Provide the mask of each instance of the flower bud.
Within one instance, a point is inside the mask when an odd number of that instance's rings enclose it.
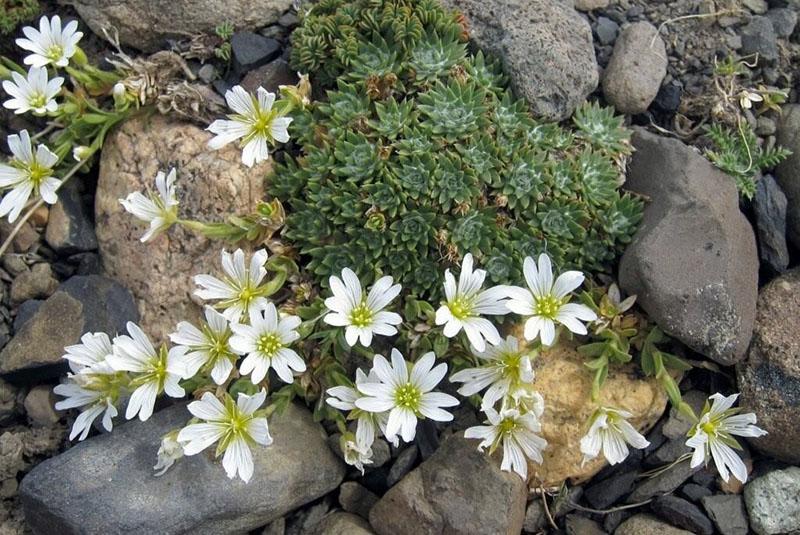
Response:
[[[116,107],[122,107],[126,105],[126,89],[125,85],[121,82],[117,82],[113,87],[112,94],[114,101]]]
[[[72,155],[75,161],[78,162],[84,161],[89,158],[92,154],[92,150],[88,146],[82,145],[81,146],[77,146],[73,148]]]

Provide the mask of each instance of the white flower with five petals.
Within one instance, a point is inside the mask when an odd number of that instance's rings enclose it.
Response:
[[[182,321],[177,326],[177,331],[169,335],[171,341],[178,346],[184,346],[186,351],[185,360],[188,378],[196,375],[201,368],[205,367],[209,369],[212,378],[216,384],[221,385],[228,379],[238,358],[230,343],[232,333],[227,318],[207,305],[205,311],[206,322],[200,329],[188,322]]]
[[[38,145],[34,151],[31,142],[31,138],[26,130],[22,130],[19,134],[9,135],[8,144],[13,156],[8,165],[0,163],[0,188],[12,188],[5,195],[0,203],[0,218],[8,214],[9,222],[15,221],[20,214],[32,193],[41,196],[46,203],[53,204],[57,201],[57,189],[61,186],[61,181],[53,177],[53,168],[58,161],[58,156],[51,151],[44,145]]]
[[[83,36],[82,32],[77,31],[78,24],[76,20],[71,21],[62,29],[61,18],[57,15],[50,19],[44,16],[40,18],[38,30],[29,26],[23,27],[22,31],[26,38],[16,39],[16,44],[23,49],[33,53],[24,58],[24,64],[36,67],[43,67],[50,64],[60,67],[67,67],[70,58],[77,52],[77,44]]]
[[[596,313],[584,305],[569,302],[570,294],[584,282],[584,275],[578,271],[566,271],[554,280],[550,259],[546,254],[540,254],[538,266],[530,256],[524,259],[523,272],[529,288],[505,287],[510,300],[506,304],[511,312],[527,317],[524,328],[524,337],[531,342],[540,336],[543,345],[548,346],[552,344],[555,338],[555,324],[559,323],[574,333],[583,335],[588,332],[582,321],[592,321],[597,318]]]
[[[226,92],[225,97],[227,104],[235,113],[226,120],[216,120],[206,129],[217,135],[208,142],[209,148],[216,150],[234,141],[241,139],[240,143],[243,149],[242,162],[249,167],[269,158],[268,144],[278,142],[285,143],[289,141],[288,127],[293,118],[280,116],[273,108],[276,94],[266,91],[263,87],[258,87],[254,96],[238,85]]]
[[[183,453],[188,456],[196,455],[218,441],[217,455],[224,453],[222,464],[229,478],[234,478],[237,474],[246,483],[252,478],[254,466],[250,444],[268,446],[273,442],[269,432],[267,418],[257,415],[256,411],[262,406],[266,398],[266,391],[262,389],[258,394],[250,396],[240,393],[236,403],[226,392],[224,404],[209,392],[204,393],[201,399],[188,404],[188,410],[197,418],[204,422],[187,425],[178,433],[177,441],[184,444]]]
[[[583,461],[584,463],[598,456],[602,452],[609,464],[614,465],[623,461],[629,454],[628,445],[637,449],[642,449],[648,446],[649,442],[626,420],[632,416],[630,412],[610,407],[600,407],[595,410],[590,419],[591,424],[587,434],[580,441],[580,449],[584,456]]]
[[[145,242],[167,229],[178,220],[177,212],[178,202],[175,189],[176,171],[173,167],[166,176],[161,170],[156,175],[155,182],[158,195],[150,193],[149,197],[139,192],[130,193],[125,199],[118,199],[125,209],[139,219],[150,224],[148,231],[139,240]]]
[[[12,80],[5,80],[2,84],[3,90],[12,98],[4,102],[3,106],[8,109],[13,110],[15,114],[21,114],[31,111],[37,115],[43,115],[49,112],[54,112],[59,108],[54,98],[60,91],[65,78],[58,77],[48,80],[48,74],[46,68],[32,67],[25,77],[14,71],[11,72]]]
[[[204,300],[218,301],[214,306],[222,310],[222,314],[231,322],[238,322],[243,316],[247,317],[253,312],[263,309],[268,303],[267,296],[269,288],[263,282],[267,274],[267,270],[264,266],[269,255],[265,249],[261,249],[254,252],[248,267],[245,261],[245,254],[241,248],[232,253],[222,250],[222,267],[225,275],[222,280],[214,276],[203,274],[195,276],[194,281],[200,287],[193,293]]]
[[[364,292],[356,274],[348,268],[342,270],[342,278],[331,276],[329,282],[333,295],[325,300],[325,305],[331,312],[324,317],[325,322],[333,326],[346,327],[345,334],[346,342],[352,347],[359,341],[365,347],[370,347],[374,335],[390,336],[397,333],[396,325],[402,324],[402,318],[396,313],[384,310],[401,291],[401,285],[393,283],[393,277],[385,276],[377,280],[368,293]]]

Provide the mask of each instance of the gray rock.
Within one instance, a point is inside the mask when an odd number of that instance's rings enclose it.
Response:
[[[12,303],[19,303],[31,299],[37,299],[46,298],[54,293],[59,284],[53,273],[51,266],[47,263],[40,263],[32,266],[31,270],[23,272],[16,277],[11,285],[10,294]]]
[[[184,38],[201,33],[212,34],[216,26],[223,22],[229,22],[238,31],[257,28],[276,22],[281,14],[290,8],[293,0],[228,0],[221,2],[217,0],[115,0],[111,2],[104,0],[75,0],[70,2],[87,25],[98,35],[103,35],[102,28],[114,27],[118,30],[120,43],[148,52],[153,52],[161,48],[167,38]]]
[[[19,412],[19,407],[22,401],[22,394],[19,389],[0,378],[0,425],[7,425],[13,421]]]
[[[602,84],[604,97],[621,113],[636,114],[646,111],[655,98],[666,74],[667,58],[665,46],[656,28],[647,22],[638,22],[624,28],[617,38],[611,58],[603,76]]]
[[[55,410],[54,405],[56,400],[52,392],[52,388],[46,385],[39,385],[32,388],[26,396],[24,402],[24,406],[27,416],[34,426],[44,427],[52,425],[58,422],[60,418],[59,414]]]
[[[569,117],[577,106],[597,87],[598,75],[590,24],[566,2],[545,0],[444,0],[445,6],[463,12],[468,19],[471,36],[477,46],[487,52],[501,58],[515,93],[527,100],[533,114],[545,120],[559,121]]]
[[[285,535],[286,522],[285,517],[281,517],[271,522],[262,530],[261,535]]]
[[[756,130],[756,134],[763,137],[770,136],[775,134],[777,130],[777,124],[775,120],[770,117],[762,115],[757,118]]]
[[[778,165],[775,171],[776,178],[787,198],[787,237],[796,247],[800,248],[800,104],[791,104],[783,107],[777,132],[777,144],[782,146],[792,151],[791,155]]]
[[[58,202],[51,207],[45,235],[45,240],[53,249],[59,253],[68,255],[97,249],[98,245],[93,223],[90,218],[89,213],[82,200],[78,182],[68,182],[65,186],[59,189]]]
[[[638,295],[637,302],[662,329],[694,350],[723,365],[730,365],[744,358],[752,333],[757,295],[758,263],[754,233],[749,223],[739,210],[738,193],[732,179],[711,165],[706,159],[679,141],[661,137],[636,128],[633,137],[635,152],[628,170],[626,188],[649,197],[642,224],[621,259],[619,281],[626,293]]]
[[[271,92],[277,92],[280,85],[294,85],[299,81],[296,73],[285,60],[279,58],[249,72],[245,76],[239,84],[248,91],[253,92],[260,86]]]
[[[519,476],[500,470],[497,462],[477,450],[475,442],[455,435],[448,438],[434,454],[388,491],[370,512],[370,523],[375,531],[382,535],[416,535],[440,533],[482,534],[489,533],[502,533],[515,534],[521,531],[525,514],[526,486]]]
[[[162,477],[154,477],[152,468],[162,435],[184,424],[191,416],[182,403],[157,413],[146,422],[133,421],[114,429],[112,433],[94,437],[35,467],[24,479],[20,487],[20,494],[26,517],[35,534],[104,534],[108,533],[215,534],[241,533],[263,525],[335,489],[344,477],[344,466],[327,448],[324,432],[306,409],[291,404],[282,415],[270,419],[270,431],[275,441],[270,447],[253,447],[255,471],[250,483],[227,478],[219,462],[204,453],[181,459]]]
[[[744,496],[751,527],[758,535],[768,535],[790,533],[800,530],[800,468],[792,466],[783,470],[775,470],[753,480],[746,484],[744,491]]]
[[[528,504],[523,523],[523,532],[528,533],[537,533],[541,532],[548,522],[544,508],[540,498],[538,496]]]
[[[755,14],[762,15],[766,13],[768,8],[768,4],[766,0],[742,0],[743,5],[749,9]]]
[[[124,331],[127,321],[138,321],[138,314],[131,293],[113,280],[100,276],[75,276],[64,282],[54,294],[47,299],[0,352],[0,373],[13,380],[42,379],[59,375],[66,368],[62,358],[64,346],[77,343],[85,332],[105,332],[112,336]]]
[[[673,407],[670,408],[669,416],[662,429],[663,435],[669,439],[676,440],[681,439],[685,441],[687,432],[692,428],[693,422],[684,414]],[[698,390],[691,390],[682,394],[682,399],[699,415],[707,399],[707,394]]]
[[[695,483],[688,483],[681,488],[681,493],[687,498],[691,501],[695,502],[699,502],[705,497],[711,496],[714,493],[708,488]]]
[[[691,468],[688,460],[671,466],[657,475],[642,480],[628,497],[626,503],[635,503],[647,500],[654,497],[671,493],[686,481],[698,468]]]
[[[781,273],[787,269],[790,260],[786,236],[787,199],[780,187],[771,175],[765,175],[757,182],[753,205],[756,217],[756,225],[759,248],[759,255],[763,263],[767,265],[773,272]]]
[[[13,327],[15,332],[18,332],[22,327],[36,312],[44,301],[45,300],[30,299],[21,303],[17,309],[17,314],[14,319]]]
[[[637,473],[633,471],[629,471],[618,474],[612,476],[599,482],[593,483],[585,489],[584,495],[589,504],[596,509],[606,509],[632,490],[636,481]]]
[[[673,439],[667,441],[652,453],[645,458],[645,465],[651,467],[657,467],[665,465],[675,461],[683,455],[692,451],[689,447],[685,445],[686,437]]]
[[[664,85],[660,88],[653,103],[654,108],[664,113],[673,114],[679,109],[681,101],[682,93],[681,87],[677,83],[673,82]]]
[[[681,498],[675,496],[667,495],[656,498],[650,505],[653,512],[674,526],[685,529],[699,535],[712,535],[714,532],[714,527],[708,517],[695,505]]]
[[[197,76],[205,83],[210,84],[217,76],[216,69],[212,63],[207,63],[202,65],[198,71]]]
[[[775,279],[762,288],[759,296],[755,330],[747,360],[737,366],[737,381],[741,394],[740,404],[746,411],[757,413],[758,425],[768,432],[766,436],[750,439],[749,443],[761,451],[780,460],[791,463],[800,463],[800,363],[800,337],[800,268],[796,268]]]
[[[347,481],[342,484],[339,490],[339,503],[346,512],[353,513],[366,519],[369,519],[369,512],[380,498],[362,485],[354,481]]]
[[[648,514],[640,513],[630,518],[621,524],[614,532],[615,535],[690,535],[691,532],[681,529],[676,528],[664,522],[663,522]]]
[[[597,522],[577,514],[569,514],[565,520],[565,528],[568,535],[605,535],[606,533]]]
[[[766,17],[772,22],[774,31],[779,38],[787,38],[792,35],[798,21],[798,15],[795,10],[787,8],[775,8],[770,10],[766,13]]]
[[[416,462],[418,457],[418,450],[415,444],[411,444],[399,454],[392,466],[387,477],[387,485],[391,487],[401,480],[405,475],[409,473]]]
[[[271,61],[280,55],[280,43],[274,39],[267,38],[252,32],[236,32],[232,37],[230,42],[231,46],[232,67],[235,76],[241,76],[251,70],[264,65]]]
[[[747,535],[748,531],[748,521],[745,511],[743,499],[740,495],[729,495],[721,494],[702,498],[702,504],[709,516],[716,526],[719,532],[723,535]]]
[[[773,61],[777,60],[779,56],[777,42],[777,36],[771,19],[764,16],[756,16],[739,32],[742,38],[741,55],[745,55],[758,54],[760,64],[762,60]]]
[[[574,4],[574,8],[580,11],[590,11],[599,9],[603,9],[609,6],[610,0],[575,0]]]
[[[314,535],[373,535],[374,533],[367,522],[358,516],[344,512],[338,512],[327,515],[316,526],[314,530]]]
[[[616,39],[619,29],[619,25],[614,21],[608,17],[600,16],[597,20],[595,31],[599,42],[603,45],[612,45]]]

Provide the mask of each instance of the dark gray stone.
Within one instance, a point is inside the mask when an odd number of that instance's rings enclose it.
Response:
[[[366,519],[369,519],[369,512],[379,499],[379,497],[362,485],[354,481],[347,481],[342,484],[339,490],[339,503],[345,511],[356,514]]]
[[[747,360],[737,365],[737,383],[741,392],[740,405],[746,412],[754,412],[758,417],[758,425],[769,434],[747,441],[755,448],[777,459],[790,463],[800,463],[800,360],[800,337],[800,268],[796,268],[771,281],[761,289],[758,301],[755,329]]]
[[[592,484],[585,489],[584,495],[588,503],[595,509],[606,509],[627,494],[632,491],[637,477],[637,472],[630,471],[618,474],[606,479]]]
[[[577,514],[569,514],[565,520],[565,528],[568,535],[606,535],[606,533],[597,522]]]
[[[393,464],[389,472],[387,479],[387,485],[391,487],[401,480],[404,476],[410,472],[417,460],[418,456],[418,450],[415,444],[411,444],[401,452]]]
[[[10,380],[26,381],[30,379],[39,380],[60,375],[67,367],[62,358],[64,346],[78,343],[81,336],[87,332],[104,332],[112,336],[125,331],[127,321],[138,321],[138,313],[132,296],[128,290],[111,279],[96,275],[73,277],[61,284],[56,292],[40,305],[37,311],[22,326],[0,353],[0,372]]]
[[[688,483],[681,488],[681,492],[685,497],[691,501],[695,502],[699,502],[705,497],[711,496],[713,493],[710,489],[704,486],[694,483]]]
[[[685,529],[699,535],[713,535],[714,531],[712,523],[706,515],[695,505],[681,498],[675,496],[668,495],[658,497],[651,503],[650,507],[654,513],[674,526]]]
[[[662,329],[694,350],[723,365],[730,365],[744,358],[752,333],[757,295],[758,259],[753,230],[739,209],[739,197],[733,180],[692,149],[677,140],[660,137],[637,127],[633,136],[634,153],[628,171],[626,188],[649,198],[641,225],[622,257],[619,272],[620,285],[628,295],[638,295],[637,302]]]
[[[542,530],[548,523],[545,510],[540,497],[536,496],[527,506],[522,529],[524,533],[540,533]]]
[[[69,182],[59,189],[57,203],[51,207],[47,227],[45,233],[45,240],[56,252],[66,255],[89,251],[97,249],[98,245],[93,223],[90,218],[90,210],[84,205],[78,182]]]
[[[445,6],[465,14],[469,22],[470,36],[479,48],[502,59],[505,70],[509,76],[512,88],[517,95],[526,99],[533,114],[545,120],[559,121],[570,117],[574,111],[598,85],[598,69],[594,52],[591,28],[587,20],[575,11],[570,2],[542,0],[444,0]]]
[[[776,178],[787,199],[787,237],[796,247],[800,248],[800,104],[790,104],[783,107],[776,138],[777,144],[791,150],[792,154],[777,166],[775,170]]]
[[[367,522],[358,516],[344,512],[336,512],[326,516],[318,523],[314,526],[313,533],[316,535],[370,535],[374,533],[370,528]]]
[[[702,503],[707,513],[722,535],[747,535],[748,531],[748,522],[742,497],[739,495],[727,495],[721,494],[702,498]]]
[[[653,102],[654,108],[659,111],[670,114],[674,114],[679,109],[681,101],[682,93],[681,87],[674,83],[667,83],[660,88]]]
[[[662,466],[674,462],[683,455],[692,451],[689,447],[685,445],[686,437],[669,440],[654,452],[645,458],[644,464],[649,467],[655,467]]]
[[[742,38],[741,55],[745,55],[758,54],[760,64],[763,60],[770,61],[774,61],[778,59],[777,35],[772,23],[771,19],[764,16],[756,16],[739,32]]]
[[[181,459],[162,477],[154,476],[153,467],[162,435],[186,423],[191,416],[182,403],[157,413],[146,422],[133,421],[118,427],[111,433],[94,437],[35,467],[24,479],[20,487],[20,494],[26,518],[35,534],[108,534],[112,533],[215,534],[241,533],[263,525],[337,488],[344,475],[344,466],[327,448],[324,432],[306,409],[291,404],[282,415],[271,417],[270,431],[275,441],[270,447],[253,447],[255,471],[250,483],[227,478],[221,464],[209,455],[201,454]]]
[[[231,54],[233,71],[236,76],[241,76],[251,70],[266,64],[276,58],[280,55],[281,45],[277,40],[267,38],[252,32],[236,32],[231,38]]]
[[[17,314],[14,320],[13,328],[15,332],[18,332],[22,327],[36,312],[45,300],[30,299],[21,303],[17,310]]]
[[[688,460],[687,460],[671,466],[657,475],[642,480],[628,497],[626,503],[635,503],[645,501],[651,498],[671,493],[686,481],[700,467],[692,469]]]
[[[619,25],[611,19],[603,16],[599,16],[596,23],[595,32],[600,43],[604,45],[612,45],[616,39],[619,29]]]
[[[770,535],[794,533],[800,530],[800,467],[791,466],[783,470],[774,470],[747,483],[744,490],[744,497],[751,528],[759,535]]]
[[[766,17],[771,21],[776,35],[780,38],[787,38],[792,35],[796,26],[798,19],[798,15],[796,11],[788,8],[776,8],[770,10],[766,13]]]
[[[753,204],[756,217],[756,224],[760,258],[773,272],[781,273],[787,269],[790,260],[786,236],[787,199],[780,187],[771,175],[764,175],[757,183]]]
[[[240,85],[248,91],[253,92],[260,86],[271,92],[277,92],[280,85],[294,85],[299,81],[296,73],[284,59],[277,59],[267,64],[250,71],[245,76],[241,82]]]
[[[212,63],[206,63],[199,69],[197,75],[202,82],[209,84],[216,78],[217,74],[216,69]]]

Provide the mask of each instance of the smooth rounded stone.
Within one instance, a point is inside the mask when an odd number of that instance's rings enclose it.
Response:
[[[545,510],[541,500],[539,497],[535,497],[527,506],[522,528],[524,533],[539,533],[544,529],[548,522]]]
[[[52,392],[52,388],[46,385],[39,385],[32,388],[26,396],[24,402],[24,409],[30,421],[36,426],[44,427],[57,423],[60,418],[54,407],[56,399]]]
[[[104,332],[112,336],[125,331],[127,321],[138,321],[138,315],[133,298],[128,290],[112,279],[96,275],[84,276],[73,276],[62,284],[55,293],[46,300],[0,352],[0,373],[14,380],[26,381],[32,379],[39,380],[60,375],[66,368],[66,363],[62,358],[65,346],[78,343],[82,335],[87,332]]]
[[[278,59],[251,71],[244,76],[240,84],[246,91],[255,92],[258,87],[262,87],[268,91],[278,93],[280,85],[294,85],[299,81],[296,73],[284,59]]]
[[[695,502],[700,502],[703,498],[711,496],[714,493],[708,488],[695,483],[688,483],[681,488],[681,492],[688,500]]]
[[[796,268],[777,278],[762,288],[759,296],[755,330],[747,360],[737,366],[737,383],[741,393],[740,405],[758,416],[758,425],[769,433],[764,437],[749,439],[749,443],[759,450],[773,457],[789,463],[800,463],[800,358],[800,337],[800,268]]]
[[[339,503],[346,512],[353,513],[366,519],[369,519],[369,512],[375,504],[380,498],[364,486],[354,481],[347,481],[342,484],[339,490]]]
[[[557,486],[568,479],[574,482],[584,481],[594,475],[607,464],[603,456],[584,463],[580,448],[580,439],[585,435],[587,422],[597,405],[591,401],[592,374],[586,370],[584,357],[570,344],[565,342],[554,348],[542,352],[533,362],[535,374],[533,386],[544,398],[544,413],[541,418],[542,430],[540,435],[548,441],[548,447],[543,451],[543,464],[529,463],[529,471],[537,485],[541,483],[544,487]],[[629,411],[633,415],[628,421],[642,433],[646,433],[659,419],[666,407],[666,398],[663,390],[655,379],[641,378],[634,370],[634,364],[612,367],[601,392],[599,402]],[[520,340],[524,340],[521,324],[513,334]]]
[[[315,535],[373,535],[374,533],[367,522],[363,519],[353,514],[345,512],[337,512],[328,515],[321,520],[316,526],[314,530]]]
[[[773,272],[780,273],[786,270],[790,260],[786,237],[787,199],[780,187],[771,175],[764,175],[757,182],[755,195],[753,201],[753,206],[756,217],[756,225],[759,248],[759,255],[763,263],[767,265]]]
[[[673,527],[669,524],[659,520],[650,514],[640,513],[628,519],[624,522],[615,530],[614,535],[693,535],[692,532]]]
[[[573,112],[598,85],[598,69],[593,46],[591,28],[587,20],[573,9],[569,3],[549,0],[443,0],[446,7],[460,11],[466,15],[471,38],[479,48],[501,59],[515,94],[526,99],[533,114],[547,121],[560,121],[571,116]]]
[[[636,127],[632,139],[635,152],[628,169],[626,188],[649,198],[640,227],[621,258],[619,272],[620,285],[628,295],[638,295],[637,302],[666,333],[719,364],[731,365],[744,358],[753,330],[759,266],[754,233],[749,223],[739,209],[738,193],[733,180],[692,149],[679,141],[655,135]]]
[[[619,25],[611,19],[606,17],[599,16],[595,28],[595,32],[600,43],[604,45],[611,45],[615,40],[619,30]]]
[[[565,523],[565,527],[567,535],[605,535],[606,532],[602,529],[598,523],[583,516],[576,514],[570,514],[566,516]]]
[[[278,41],[252,32],[235,32],[230,40],[233,74],[238,77],[251,70],[262,66],[279,56],[281,51],[281,46]]]
[[[12,282],[10,292],[11,302],[18,303],[31,299],[39,299],[46,298],[53,294],[58,287],[59,282],[54,275],[50,264],[46,263],[40,263],[32,266],[31,270],[20,273]]]
[[[51,207],[45,233],[45,242],[58,253],[68,255],[97,249],[97,240],[93,224],[82,199],[78,182],[69,182],[58,190],[58,201]]]
[[[777,132],[777,144],[786,148],[792,152],[787,158],[776,167],[775,174],[777,180],[787,199],[787,237],[796,247],[800,248],[800,104],[790,104],[783,107]]]
[[[751,527],[758,535],[767,535],[793,533],[800,530],[800,468],[793,466],[785,469],[772,471],[747,483],[744,490],[744,496]]]
[[[139,241],[148,226],[123,210],[119,200],[134,191],[152,190],[157,171],[167,172],[173,166],[177,171],[176,186],[180,218],[220,222],[232,214],[250,214],[264,194],[264,178],[271,167],[271,160],[249,169],[241,163],[241,151],[235,142],[216,152],[205,146],[212,135],[193,124],[172,121],[162,116],[154,115],[128,121],[106,139],[101,157],[95,209],[99,250],[107,273],[130,289],[137,301],[143,330],[155,340],[164,339],[180,320],[198,320],[202,311],[193,300],[194,274],[221,274],[220,255],[222,248],[231,248],[223,242],[206,238],[192,231],[176,226],[146,243]]]
[[[754,16],[748,24],[738,31],[742,38],[741,56],[758,54],[759,64],[764,62],[761,60],[772,61],[778,60],[779,55],[778,49],[777,36],[772,22],[768,17],[762,16]]]
[[[596,509],[606,509],[628,493],[631,492],[637,479],[638,475],[636,471],[630,471],[617,474],[598,482],[593,482],[591,486],[587,487],[584,492],[584,496],[589,504]]]
[[[697,535],[713,535],[714,529],[712,523],[706,515],[702,512],[700,508],[686,500],[673,495],[665,495],[657,498],[650,504],[650,508],[654,513],[674,526],[688,530]]]
[[[181,459],[162,476],[156,477],[153,470],[161,438],[166,433],[185,424],[191,417],[183,402],[157,413],[146,422],[132,421],[115,428],[112,433],[96,436],[35,467],[22,481],[20,493],[25,514],[35,534],[105,534],[109,533],[210,534],[219,535],[245,532],[266,524],[336,488],[344,477],[345,467],[328,449],[324,432],[306,409],[292,404],[281,415],[270,417],[270,433],[275,441],[268,447],[252,447],[255,471],[249,483],[227,478],[220,462],[206,452]]]
[[[795,10],[788,8],[775,8],[770,10],[766,13],[766,17],[772,22],[774,31],[779,38],[788,38],[793,33],[798,21],[798,14]]]
[[[455,434],[447,439],[435,453],[388,491],[370,511],[370,525],[379,535],[420,535],[445,533],[476,534],[517,534],[521,531],[525,514],[526,485],[518,475],[500,470],[498,461],[478,451],[476,442]]]
[[[647,22],[638,22],[623,28],[616,40],[609,64],[604,73],[602,83],[603,93],[609,103],[613,105],[619,113],[636,114],[645,112],[655,98],[666,74],[668,60],[664,43],[655,27]]]
[[[610,0],[574,0],[574,8],[580,11],[590,11],[598,9],[603,9],[609,6]]]
[[[223,22],[229,23],[238,31],[258,28],[276,22],[283,12],[292,7],[293,0],[227,0],[223,2],[215,0],[116,0],[75,0],[70,3],[95,34],[103,36],[102,28],[112,28],[118,29],[120,43],[148,52],[153,52],[163,47],[167,38],[188,38],[195,34],[213,34],[216,26]]]
[[[747,535],[749,527],[742,496],[738,495],[733,495],[719,494],[721,495],[707,496],[703,497],[701,501],[708,515],[714,523],[718,531],[723,535]]]

